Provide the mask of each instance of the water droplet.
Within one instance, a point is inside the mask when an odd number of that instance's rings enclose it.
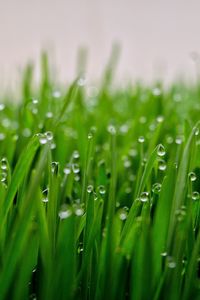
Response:
[[[167,266],[172,269],[174,269],[176,267],[176,263],[172,257],[167,257]]]
[[[158,147],[157,152],[158,156],[162,157],[163,156],[167,153],[166,152],[164,147],[161,143]]]
[[[122,124],[124,125],[121,125],[119,131],[121,132],[119,133],[126,134],[128,132],[129,128],[127,124]]]
[[[47,140],[49,141],[53,140],[53,133],[49,131],[48,130],[45,134]]]
[[[88,133],[88,138],[89,140],[93,138],[93,134],[91,133],[92,132]]]
[[[80,86],[85,86],[85,85],[87,81],[85,77],[83,76],[84,77],[80,77],[78,80],[77,84]]]
[[[78,159],[80,156],[79,152],[76,150],[73,152],[73,157],[74,159]]]
[[[166,162],[164,160],[160,159],[159,158],[158,165],[158,169],[161,171],[165,171],[167,167]]]
[[[126,168],[130,168],[131,166],[131,161],[127,159],[125,160],[124,161],[124,167]]]
[[[76,174],[80,172],[80,169],[79,164],[75,163],[73,164],[72,165],[72,170],[74,174]]]
[[[47,187],[45,190],[44,189],[42,193],[43,195],[44,196],[42,200],[45,204],[46,203],[48,202],[48,194],[49,190]]]
[[[0,111],[3,111],[5,108],[5,104],[1,103],[0,104]]]
[[[158,96],[161,95],[161,89],[157,87],[156,87],[152,89],[152,93],[154,96]]]
[[[199,192],[195,191],[192,193],[192,198],[194,201],[199,200],[200,196]]]
[[[58,169],[59,163],[57,162],[52,162],[51,165],[51,169],[52,173],[57,174],[58,173]]]
[[[161,184],[159,183],[155,183],[152,187],[152,192],[156,194],[159,194],[161,190]]]
[[[147,202],[149,199],[149,193],[147,192],[142,192],[140,196],[140,201],[145,202]]]
[[[4,133],[0,133],[0,141],[3,141],[5,138],[6,137]]]
[[[39,141],[41,145],[43,145],[47,143],[47,138],[44,134],[40,134],[39,137]]]
[[[56,149],[56,144],[55,143],[51,143],[50,147],[52,151],[53,150]]]
[[[162,257],[166,257],[167,256],[167,252],[162,252],[161,255]]]
[[[175,142],[175,143],[179,145],[183,143],[183,137],[180,136],[176,137]]]
[[[58,214],[61,220],[64,219],[65,219],[71,216],[72,214],[72,210],[69,206],[65,205],[64,204]]]
[[[193,134],[196,136],[200,135],[199,134],[199,128],[198,127],[194,127],[193,130]]]
[[[63,170],[63,171],[65,175],[69,175],[71,172],[71,170],[70,165],[67,165]]]
[[[108,131],[111,135],[115,135],[116,133],[116,129],[113,125],[109,125],[107,128]]]
[[[128,211],[126,209],[122,208],[120,210],[119,208],[119,212],[118,210],[120,220],[125,221],[126,220],[128,215]]]
[[[6,158],[2,158],[1,163],[1,168],[2,170],[6,170],[8,167],[7,159]]]
[[[141,135],[138,139],[139,144],[140,143],[144,143],[145,142],[145,138],[142,136]]]
[[[36,99],[32,99],[32,103],[35,105],[39,104],[38,103],[38,100]]]
[[[46,113],[46,117],[49,119],[53,117],[53,113],[49,111],[49,112]]]
[[[55,90],[54,92],[53,90],[52,96],[55,98],[60,98],[61,96],[61,92],[59,90]]]
[[[76,207],[75,211],[75,215],[78,216],[82,216],[84,213],[84,209],[80,206],[78,207]]]
[[[7,177],[7,173],[6,172],[2,172],[1,175],[1,182],[6,182]]]
[[[92,185],[88,185],[87,190],[88,193],[92,193],[93,191],[93,186]]]
[[[191,181],[195,181],[197,178],[195,173],[194,172],[190,172],[188,175],[188,176],[190,180]]]
[[[157,116],[156,120],[158,123],[162,123],[164,120],[164,116],[160,115],[161,116]]]
[[[106,190],[104,185],[100,185],[99,187],[98,185],[98,192],[102,195],[106,193]]]

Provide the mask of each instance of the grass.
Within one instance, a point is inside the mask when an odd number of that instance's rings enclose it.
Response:
[[[83,299],[98,300],[103,299],[164,300],[191,299],[196,300],[200,298],[200,142],[199,136],[200,104],[200,83],[187,85],[178,81],[165,89],[160,81],[149,87],[140,83],[130,84],[123,88],[116,88],[112,82],[116,52],[106,67],[101,81],[97,87],[87,84],[82,74],[66,89],[56,86],[50,75],[47,54],[42,55],[41,81],[39,87],[33,87],[33,65],[28,65],[24,72],[22,84],[22,100],[18,103],[7,97],[2,97],[0,108],[0,178],[0,300],[9,299],[17,300],[30,299]],[[85,64],[79,61],[80,67]]]

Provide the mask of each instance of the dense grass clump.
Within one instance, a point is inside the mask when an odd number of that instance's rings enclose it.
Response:
[[[22,100],[17,103],[9,99],[2,99],[0,106],[0,292],[0,300],[7,299],[19,300],[28,299],[54,300],[81,299],[99,300],[110,299],[157,300],[200,299],[200,138],[199,129],[200,109],[200,84],[188,86],[178,83],[164,89],[161,83],[148,87],[139,83],[118,89],[113,87],[112,82],[113,61],[107,67],[102,81],[97,87],[89,85],[81,74],[66,90],[56,87],[49,75],[47,58],[44,54],[42,61],[42,75],[40,87],[32,88],[32,67],[28,66],[25,71],[22,87]]]

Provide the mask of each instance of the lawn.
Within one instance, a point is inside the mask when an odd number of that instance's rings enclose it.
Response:
[[[88,83],[82,73],[69,85],[59,85],[53,80],[49,67],[47,55],[43,53],[41,63],[41,79],[38,85],[33,84],[34,69],[31,64],[26,67],[22,76],[22,80],[20,101],[14,101],[14,95],[1,93],[0,118],[0,299],[23,300],[29,299],[50,300],[86,299],[91,300],[121,299],[144,300],[200,300],[200,136],[199,131],[200,121],[200,81],[194,84],[177,81],[166,87],[161,81],[150,85],[138,82],[116,85],[113,78],[115,60],[111,59],[107,65],[101,79],[96,85]]]

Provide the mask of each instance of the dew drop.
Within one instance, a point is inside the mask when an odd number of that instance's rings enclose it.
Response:
[[[119,208],[119,212],[118,210],[120,220],[125,221],[127,219],[128,213],[126,209],[122,208],[120,210]]]
[[[199,200],[200,197],[199,192],[195,191],[192,193],[192,198],[194,201]]]
[[[47,143],[47,137],[43,134],[42,133],[39,137],[39,141],[41,145],[43,145]]]
[[[175,142],[178,146],[179,145],[183,143],[183,138],[181,136],[177,136],[179,137],[176,137]]]
[[[200,135],[199,134],[199,128],[198,127],[194,127],[193,130],[193,134],[196,136]]]
[[[73,212],[71,207],[68,205],[64,204],[64,206],[63,204],[58,214],[58,215],[62,221],[63,218],[64,219],[65,219],[71,216]]]
[[[6,158],[2,158],[1,163],[1,168],[2,170],[6,170],[8,167],[7,159]]]
[[[113,125],[109,125],[107,128],[108,131],[111,135],[115,135],[116,133],[116,129]]]
[[[164,160],[160,159],[158,162],[158,169],[161,171],[165,171],[167,167],[166,162]]]
[[[6,137],[4,133],[0,133],[0,141],[3,141],[5,138]]]
[[[74,174],[76,174],[80,172],[80,169],[79,164],[75,163],[73,164],[72,165],[72,170]]]
[[[49,111],[49,112],[46,113],[46,117],[49,119],[53,117],[53,113]]]
[[[158,156],[162,157],[163,156],[167,153],[166,152],[164,147],[161,143],[158,147],[157,152]]]
[[[87,190],[88,193],[92,193],[93,191],[93,186],[92,185],[88,185]]]
[[[141,135],[138,139],[139,144],[140,143],[144,143],[145,142],[145,138],[142,136]]]
[[[100,185],[99,187],[98,185],[98,192],[102,195],[104,195],[106,192],[105,186],[104,185]]]
[[[52,173],[57,174],[58,172],[58,166],[59,166],[58,162],[52,162],[51,165],[51,169]]]
[[[47,140],[49,141],[53,140],[53,133],[51,131],[47,131],[45,134]]]
[[[75,210],[75,215],[78,216],[82,216],[84,213],[84,209],[80,206],[81,207],[77,207]]]
[[[152,187],[152,192],[156,194],[159,194],[161,190],[161,184],[159,183],[155,183]]]
[[[73,157],[74,159],[78,159],[80,156],[79,152],[76,150],[73,152]]]
[[[69,165],[65,166],[65,168],[63,170],[63,171],[65,175],[69,175],[71,173],[71,169]]]
[[[1,103],[0,104],[0,111],[3,111],[5,108],[5,104]]]
[[[53,90],[52,96],[55,98],[60,98],[61,96],[61,92],[59,90],[55,90],[54,92]]]
[[[164,120],[164,116],[160,115],[161,116],[157,116],[156,120],[158,123],[162,123]]]
[[[88,133],[88,140],[91,140],[93,138],[93,134],[91,133],[92,132]]]
[[[131,161],[127,159],[125,160],[124,161],[124,167],[126,168],[130,168],[131,166]]]
[[[149,199],[149,193],[147,192],[142,192],[140,196],[140,201],[145,202],[147,202]]]
[[[176,263],[173,259],[172,257],[167,257],[167,266],[172,269],[174,269],[176,267]]]
[[[194,172],[190,172],[188,175],[188,176],[191,182],[192,180],[192,182],[195,181],[197,179],[196,174]]]

